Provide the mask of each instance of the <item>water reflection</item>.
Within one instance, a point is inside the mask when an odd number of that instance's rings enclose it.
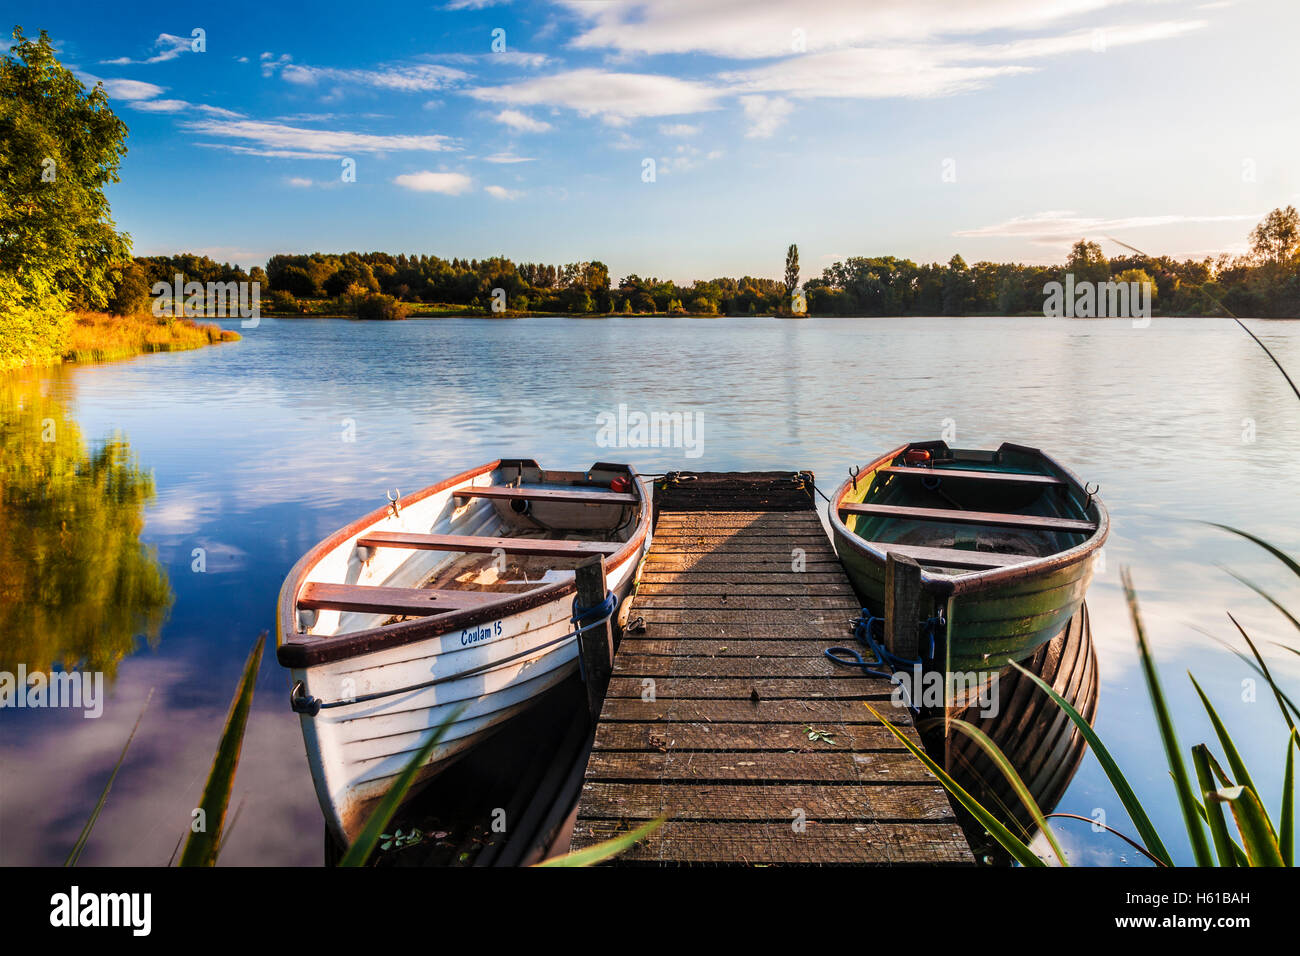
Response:
[[[997,744],[1026,785],[1044,815],[1055,810],[1087,751],[1087,742],[1063,710],[1021,673],[1010,667],[999,675],[995,690],[996,713],[985,714],[980,705],[956,710],[947,716],[973,724]],[[1037,831],[1029,812],[993,759],[967,734],[937,718],[921,723],[927,746],[953,777],[1016,835],[1030,843]],[[1091,725],[1096,714],[1098,691],[1098,666],[1086,604],[1062,634],[1042,647],[1023,665],[1068,701]],[[1005,860],[1002,850],[976,825],[966,827],[978,854]]]
[[[40,380],[30,375],[0,376],[0,539],[6,543],[0,551],[0,668],[13,673],[21,662],[29,672],[79,668],[114,675],[120,661],[134,650],[138,635],[156,644],[172,600],[167,577],[153,550],[141,543],[145,507],[155,494],[152,475],[140,469],[125,437],[117,434],[92,449],[62,403],[42,390]]]

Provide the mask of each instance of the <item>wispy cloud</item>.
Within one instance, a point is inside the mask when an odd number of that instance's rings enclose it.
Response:
[[[107,65],[150,64],[168,61],[177,58],[183,53],[192,51],[193,37],[179,36],[163,33],[155,40],[153,46],[157,53],[147,58],[137,60],[127,56],[107,60],[99,61]]]
[[[511,200],[519,197],[522,194],[518,191],[508,189],[499,185],[489,185],[484,187],[484,191],[494,198],[502,200]]]
[[[746,135],[750,138],[770,138],[792,111],[793,107],[787,100],[777,97],[770,98],[762,95],[741,96],[740,101],[750,126]]]
[[[1072,211],[1057,211],[1053,210],[1010,219],[986,226],[954,232],[953,236],[973,238],[1012,238],[1026,240],[1036,244],[1056,246],[1064,242],[1073,242],[1085,237],[1099,239],[1110,233],[1174,225],[1207,223],[1256,222],[1263,217],[1262,213],[1223,215],[1202,215],[1188,214],[1107,218],[1081,216]]]
[[[688,137],[696,135],[700,132],[700,127],[696,125],[680,123],[678,124],[662,124],[658,127],[661,134],[665,136],[676,137]]]
[[[263,151],[258,155],[285,155],[286,150],[298,154],[318,155],[331,157],[355,153],[372,153],[406,151],[440,152],[458,148],[449,137],[442,135],[381,135],[338,130],[307,129],[278,123],[249,120],[232,120],[213,119],[192,121],[182,124],[187,130],[206,136],[227,140],[250,141],[257,145],[249,148]]]
[[[459,195],[469,190],[474,183],[470,177],[461,173],[447,172],[420,171],[413,173],[399,175],[392,180],[398,186],[418,192],[432,192],[447,195]]]
[[[663,75],[609,72],[596,69],[578,69],[508,84],[468,89],[468,94],[480,100],[515,106],[553,106],[571,109],[585,116],[599,116],[607,122],[618,124],[633,118],[666,116],[694,113],[718,108],[721,91],[703,83]]]
[[[499,152],[494,154],[484,157],[485,162],[497,164],[514,164],[535,161],[534,157],[521,156],[510,152]]]
[[[396,92],[427,92],[445,89],[469,78],[467,72],[441,64],[412,64],[384,67],[368,70],[310,66],[272,60],[268,60],[272,73],[277,65],[283,79],[294,84],[308,86],[323,83],[333,83],[365,87]]]
[[[495,121],[519,132],[545,132],[552,128],[551,124],[534,118],[518,110],[508,109],[500,112],[493,117]]]

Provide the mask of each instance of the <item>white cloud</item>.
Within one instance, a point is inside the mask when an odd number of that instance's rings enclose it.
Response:
[[[142,60],[134,60],[129,57],[120,57],[115,59],[102,61],[102,63],[112,65],[149,64],[168,61],[176,58],[183,53],[192,50],[193,37],[185,37],[162,33],[157,38],[152,47],[159,51],[156,55]]]
[[[502,111],[494,116],[494,120],[520,132],[545,132],[552,128],[551,124],[534,118],[518,110],[508,109]]]
[[[100,80],[91,76],[85,76],[81,78],[93,85],[96,81],[102,82],[106,91],[110,97],[130,101],[149,99],[159,96],[164,92],[166,88],[147,82],[128,79],[108,79]]]
[[[287,181],[288,185],[298,188],[304,188],[312,186],[313,182],[311,179],[303,177],[290,177]]]
[[[534,157],[529,157],[521,156],[508,152],[501,152],[484,157],[484,161],[496,164],[514,164],[534,161]]]
[[[372,69],[344,69],[293,64],[286,55],[276,60],[263,55],[263,73],[269,75],[278,68],[283,79],[296,85],[309,86],[321,83],[332,83],[366,87],[397,92],[426,92],[444,89],[470,77],[464,71],[441,64],[410,64]]]
[[[473,181],[469,176],[459,173],[444,173],[427,171],[398,175],[393,181],[396,185],[419,192],[432,192],[448,195],[459,195],[470,189]]]
[[[625,123],[629,118],[666,116],[716,109],[721,92],[703,83],[659,75],[609,72],[596,69],[579,69],[497,86],[479,87],[468,90],[469,95],[481,100],[515,106],[556,106],[572,109],[586,116],[596,115],[613,124]]]
[[[745,136],[752,138],[769,138],[791,113],[793,108],[789,101],[778,97],[771,98],[760,95],[750,95],[739,98],[750,127]]]
[[[497,185],[488,185],[483,190],[495,198],[503,200],[509,200],[517,198],[522,194],[518,191],[510,190],[504,187]]]
[[[183,124],[186,129],[204,135],[226,139],[254,141],[255,149],[331,155],[401,151],[439,152],[457,148],[449,137],[441,135],[380,135],[337,130],[308,129],[270,122],[247,120],[210,119],[193,121]],[[261,155],[285,155],[281,152],[262,152]]]
[[[659,131],[663,136],[678,137],[688,137],[693,136],[699,133],[700,127],[696,125],[681,123],[677,124],[660,124]]]
[[[975,238],[1013,238],[1027,240],[1036,244],[1056,246],[1064,242],[1073,242],[1085,237],[1098,240],[1112,232],[1175,225],[1207,223],[1255,222],[1262,218],[1262,213],[1238,215],[1178,215],[1136,216],[1112,218],[1080,216],[1073,212],[1052,210],[1007,220],[982,227],[954,232],[953,236]]]

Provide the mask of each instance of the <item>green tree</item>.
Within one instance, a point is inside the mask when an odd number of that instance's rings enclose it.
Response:
[[[1257,262],[1278,265],[1289,263],[1300,254],[1300,216],[1294,206],[1274,209],[1250,233],[1251,255]]]
[[[798,287],[800,270],[797,244],[791,244],[787,249],[785,264],[785,291],[787,300]]]
[[[1082,239],[1075,243],[1067,260],[1067,271],[1073,273],[1077,284],[1084,281],[1103,283],[1110,279],[1110,266],[1098,243]]]
[[[112,268],[129,257],[129,236],[116,232],[104,190],[108,184],[119,181],[118,168],[125,151],[126,126],[110,109],[102,83],[89,91],[58,59],[45,31],[33,42],[16,26],[10,51],[0,62],[0,205],[0,279],[27,290],[41,277],[70,296],[71,302],[93,308],[105,308],[113,291]],[[51,308],[48,333],[57,334],[60,322]]]

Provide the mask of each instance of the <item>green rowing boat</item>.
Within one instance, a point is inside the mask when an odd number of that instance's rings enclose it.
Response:
[[[1108,535],[1108,513],[1094,491],[1053,458],[1036,449],[1004,442],[996,451],[952,449],[941,441],[905,444],[856,470],[829,500],[829,520],[837,552],[867,612],[883,619],[885,646],[950,673],[998,671],[1010,660],[1021,661],[1064,631],[1080,607],[1092,575],[1093,559]]]

